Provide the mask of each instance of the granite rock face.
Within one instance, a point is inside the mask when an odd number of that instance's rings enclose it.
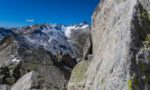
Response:
[[[149,0],[101,0],[100,4],[97,7],[93,15],[92,32],[92,50],[93,58],[90,60],[84,60],[78,64],[77,64],[72,73],[70,80],[68,84],[68,90],[150,90],[150,54],[150,15],[149,11],[150,9]],[[83,74],[81,75],[76,75],[78,74]],[[84,67],[85,63],[86,67]],[[86,64],[87,63],[87,62],[90,64]]]

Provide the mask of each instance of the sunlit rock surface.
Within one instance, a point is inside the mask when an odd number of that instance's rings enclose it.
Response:
[[[150,57],[149,59],[150,53],[150,16],[149,11],[150,9],[149,0],[101,0],[100,4],[97,7],[93,15],[92,32],[92,40],[93,48],[92,49],[93,59],[84,61],[77,64],[72,73],[70,80],[68,84],[68,90],[149,90],[150,88]],[[86,63],[87,63],[89,62],[87,69],[83,68]],[[82,74],[80,78],[78,74]],[[76,72],[81,72],[79,73],[74,73]]]

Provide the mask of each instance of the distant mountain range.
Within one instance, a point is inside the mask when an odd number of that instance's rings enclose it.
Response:
[[[11,36],[13,37],[15,42],[20,46],[25,47],[33,47],[35,48],[42,47],[49,51],[51,51],[54,55],[61,54],[66,54],[66,53],[70,54],[73,58],[80,57],[81,55],[81,50],[78,49],[82,46],[79,43],[79,41],[77,41],[78,37],[73,37],[74,35],[72,34],[76,34],[76,36],[82,34],[86,35],[85,34],[89,35],[90,33],[90,26],[87,24],[86,24],[80,23],[82,24],[69,26],[53,24],[48,24],[36,25],[28,26],[20,28],[7,29],[1,28],[0,31],[0,41],[1,41],[6,37]]]

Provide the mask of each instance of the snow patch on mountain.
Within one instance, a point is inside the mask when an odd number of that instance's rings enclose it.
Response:
[[[81,24],[79,25],[69,26],[65,28],[65,36],[69,38],[71,37],[71,33],[76,30],[83,30],[87,29],[85,30],[89,29],[89,25],[87,24]]]

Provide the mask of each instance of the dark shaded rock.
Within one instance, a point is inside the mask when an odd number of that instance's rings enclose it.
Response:
[[[5,65],[0,67],[0,84],[5,84],[12,85],[13,84],[21,77],[19,64],[13,64],[15,65],[12,64],[7,66]]]
[[[50,88],[50,90],[56,88],[60,90],[63,90],[65,87],[68,81],[65,76],[64,72],[59,69],[58,67],[54,66],[47,66],[39,68],[39,71],[38,71],[45,81],[45,83],[43,83],[45,87]]]
[[[4,75],[0,75],[0,83],[4,83],[3,82]]]
[[[47,51],[43,48],[20,48],[19,47],[18,52],[19,57],[21,57],[23,62],[25,63],[29,63],[27,62],[37,64],[50,65],[50,66],[53,65],[53,60],[55,60],[52,54],[48,51]]]
[[[91,37],[89,37],[86,41],[86,42],[83,49],[83,57],[85,60],[89,59],[88,56],[90,54],[92,54],[92,44]]]
[[[72,68],[77,64],[76,59],[73,59],[70,55],[66,54],[67,55],[62,55],[62,59],[61,62],[65,65],[63,66],[67,66],[71,68]]]
[[[0,85],[0,90],[10,90],[11,87],[8,85]]]

